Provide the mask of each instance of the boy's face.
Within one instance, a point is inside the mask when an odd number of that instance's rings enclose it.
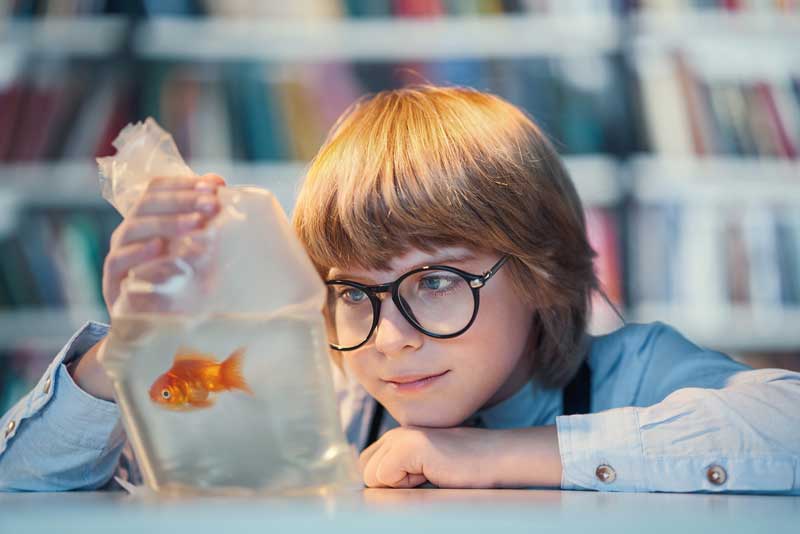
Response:
[[[382,301],[379,321],[375,331],[366,344],[355,350],[342,352],[344,365],[373,397],[379,401],[402,426],[450,427],[458,425],[480,408],[494,404],[512,395],[529,379],[531,368],[530,355],[523,354],[533,318],[533,308],[522,301],[512,286],[506,264],[480,290],[480,309],[472,326],[460,336],[443,340],[431,337],[415,329],[401,314],[389,294],[380,294]],[[410,270],[426,264],[448,265],[475,274],[483,274],[499,260],[500,255],[481,253],[458,247],[444,247],[431,254],[414,249],[393,261],[389,271],[366,271],[344,267],[331,269],[327,279],[345,279],[372,285],[391,282]],[[390,378],[441,375],[421,385],[398,386],[388,379]]]

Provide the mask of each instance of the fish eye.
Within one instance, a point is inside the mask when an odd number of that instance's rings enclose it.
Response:
[[[163,390],[162,391],[162,397],[165,399],[169,399],[171,396],[169,390],[165,389]]]

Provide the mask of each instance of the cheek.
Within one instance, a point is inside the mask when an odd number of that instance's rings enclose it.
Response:
[[[495,361],[499,358],[506,360],[512,359],[516,360],[523,349],[529,333],[532,322],[532,312],[520,302],[499,298],[495,298],[481,303],[478,316],[469,333],[474,339],[474,343],[480,344],[489,349],[488,353]]]
[[[347,373],[351,375],[361,384],[368,388],[369,382],[376,380],[375,372],[376,366],[369,363],[374,360],[379,356],[373,351],[367,349],[363,350],[350,351],[344,354],[342,361]]]
[[[481,303],[478,316],[470,329],[465,334],[464,350],[457,363],[463,371],[475,374],[489,389],[498,388],[516,366],[523,354],[532,322],[532,312],[521,303],[509,303],[500,299],[488,300]]]

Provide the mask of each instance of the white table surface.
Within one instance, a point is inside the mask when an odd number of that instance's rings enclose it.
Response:
[[[784,496],[703,494],[645,494],[536,490],[368,489],[324,496],[284,497],[213,497],[142,500],[121,492],[0,493],[0,534],[47,533],[154,533],[158,532],[202,534],[207,533],[342,532],[397,533],[436,532],[474,532],[504,534],[508,532],[579,532],[604,533],[637,532],[682,534],[708,532],[775,534],[781,532],[800,534],[800,497]]]

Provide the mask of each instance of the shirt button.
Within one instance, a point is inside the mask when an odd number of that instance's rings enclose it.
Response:
[[[50,377],[48,377],[45,381],[43,388],[43,393],[45,394],[49,393],[51,385],[52,382]]]
[[[708,468],[706,475],[709,482],[713,484],[718,486],[724,484],[727,479],[727,474],[725,470],[721,466],[717,465],[713,465]]]
[[[10,420],[6,428],[4,436],[8,437],[14,429],[16,424],[15,420]]]
[[[597,478],[602,482],[607,484],[612,482],[616,479],[616,475],[615,471],[611,466],[604,464],[598,466],[595,473]]]

